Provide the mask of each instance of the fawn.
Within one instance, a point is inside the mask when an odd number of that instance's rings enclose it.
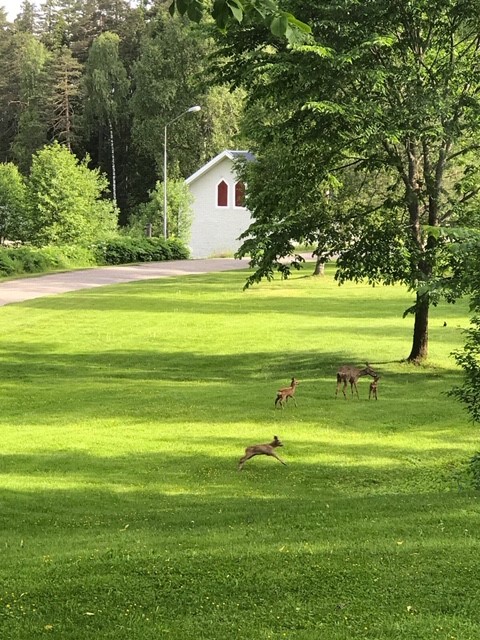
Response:
[[[283,444],[275,434],[274,439],[271,443],[259,444],[250,446],[245,449],[245,455],[240,459],[239,463],[238,470],[241,471],[245,462],[251,458],[258,455],[266,455],[271,456],[275,458],[284,465],[287,466],[285,462],[275,453],[275,448],[284,446]]]
[[[275,408],[279,403],[283,410],[285,404],[289,398],[293,399],[295,406],[297,406],[296,400],[294,396],[296,387],[300,382],[293,377],[292,378],[291,383],[289,387],[284,388],[277,390],[277,395],[275,401]]]
[[[342,391],[346,400],[347,398],[345,390],[349,382],[351,386],[352,397],[354,394],[354,388],[358,399],[359,397],[357,386],[358,379],[363,376],[369,375],[373,378],[377,377],[377,373],[367,363],[365,368],[361,369],[353,366],[343,366],[338,369],[337,376],[337,384],[335,396],[337,397],[338,392],[341,385],[343,383]]]
[[[378,400],[377,392],[379,376],[376,376],[370,384],[369,393],[369,399],[370,401],[372,394],[376,401],[377,400]]]

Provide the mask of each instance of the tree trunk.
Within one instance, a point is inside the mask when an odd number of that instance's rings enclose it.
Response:
[[[321,258],[317,257],[316,263],[313,274],[315,276],[323,276],[325,271],[325,263],[321,261]]]
[[[417,308],[415,313],[415,317],[413,337],[413,342],[411,352],[407,360],[410,362],[419,363],[427,357],[428,353],[428,331],[429,309],[429,295],[424,295],[420,296],[417,292]]]
[[[113,127],[111,119],[109,117],[108,121],[111,152],[112,181],[112,195],[115,205],[117,201],[116,186],[116,175],[115,152],[113,131]]]

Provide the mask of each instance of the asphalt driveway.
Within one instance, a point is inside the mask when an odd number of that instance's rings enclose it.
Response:
[[[0,306],[56,294],[108,285],[135,281],[194,274],[201,274],[248,268],[248,259],[238,260],[231,258],[215,258],[213,259],[183,260],[176,261],[143,263],[132,265],[112,266],[73,271],[0,282]]]

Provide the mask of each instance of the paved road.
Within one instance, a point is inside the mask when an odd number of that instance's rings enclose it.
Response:
[[[135,281],[193,274],[200,274],[248,268],[248,260],[236,260],[232,258],[218,258],[214,259],[184,260],[164,262],[145,263],[134,265],[102,267],[47,275],[8,281],[0,283],[0,306],[56,294],[108,285]]]

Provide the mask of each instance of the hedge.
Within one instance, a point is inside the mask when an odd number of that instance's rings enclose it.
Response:
[[[8,277],[25,274],[42,273],[86,267],[106,265],[116,265],[130,263],[185,259],[189,257],[188,249],[176,239],[148,238],[139,238],[121,237],[97,243],[89,247],[84,247],[75,245],[51,246],[40,248],[24,245],[16,247],[0,247],[0,277]]]

